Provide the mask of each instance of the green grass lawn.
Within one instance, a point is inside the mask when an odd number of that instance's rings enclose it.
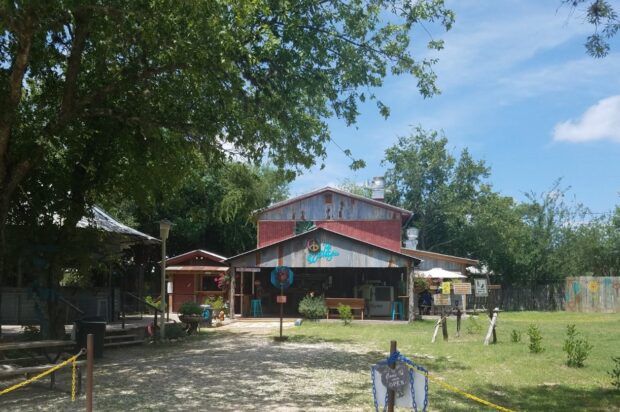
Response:
[[[385,325],[370,324],[358,321],[349,326],[344,326],[340,323],[304,322],[302,326],[287,331],[292,341],[312,343],[324,341],[364,345],[369,351],[389,352],[390,340],[396,340],[401,353],[428,369],[430,374],[471,394],[511,409],[527,411],[561,411],[578,410],[599,411],[620,410],[620,390],[614,388],[607,372],[612,369],[612,356],[620,357],[620,314],[594,314],[522,312],[518,313],[500,313],[497,330],[498,344],[482,346],[488,325],[487,317],[481,316],[477,319],[483,330],[473,334],[468,333],[468,320],[463,321],[460,339],[455,337],[456,323],[454,318],[448,320],[449,341],[443,342],[440,330],[436,343],[430,343],[435,321],[422,321],[411,324]],[[567,324],[576,324],[577,330],[594,346],[582,369],[566,367],[566,355],[562,348],[565,337]],[[483,410],[488,408],[449,391],[436,384],[429,383],[430,410],[452,411]],[[529,353],[527,329],[531,323],[538,325],[542,331],[544,352],[537,354]],[[511,342],[511,332],[514,328],[522,333],[521,343]],[[366,390],[370,391],[369,377]]]

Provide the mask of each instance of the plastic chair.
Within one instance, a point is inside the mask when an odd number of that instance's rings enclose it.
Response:
[[[259,299],[254,299],[252,300],[251,301],[251,316],[255,317],[263,315],[262,311],[262,307],[261,300]]]
[[[400,320],[404,320],[404,311],[402,302],[398,301],[393,301],[392,304],[392,320],[395,320],[396,315],[398,314]]]

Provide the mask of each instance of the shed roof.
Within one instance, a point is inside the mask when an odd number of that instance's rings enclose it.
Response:
[[[459,264],[470,265],[474,266],[479,264],[478,260],[468,258],[460,257],[422,250],[405,248],[401,248],[402,253],[422,259],[426,258],[429,259],[443,260]]]
[[[327,192],[330,192],[353,198],[360,201],[368,203],[375,206],[399,212],[406,218],[413,214],[412,212],[402,208],[377,200],[358,195],[345,191],[328,186],[327,186],[320,189],[276,203],[264,208],[254,211],[255,214],[265,212],[265,211],[277,209],[292,203],[320,194]]]
[[[167,259],[166,262],[167,265],[175,265],[182,262],[192,259],[195,257],[204,257],[213,261],[220,263],[225,263],[227,258],[223,256],[216,254],[212,252],[201,249],[193,250]]]

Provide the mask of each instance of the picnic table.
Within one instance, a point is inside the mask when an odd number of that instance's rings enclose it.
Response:
[[[72,355],[75,350],[75,342],[71,340],[42,340],[40,341],[12,342],[0,343],[0,378],[22,375],[28,376],[28,375],[45,371],[56,365],[61,358],[63,354]],[[78,369],[78,387],[81,387],[81,367],[86,361],[77,361]],[[50,388],[53,388],[55,381],[54,373],[50,373]]]

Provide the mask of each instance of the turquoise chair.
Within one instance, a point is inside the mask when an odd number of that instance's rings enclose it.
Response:
[[[263,315],[262,311],[262,307],[261,300],[259,299],[255,299],[251,300],[251,316],[256,317],[261,316]]]
[[[402,302],[398,301],[393,301],[392,304],[392,320],[395,320],[396,315],[398,315],[400,320],[404,320],[404,311]]]

